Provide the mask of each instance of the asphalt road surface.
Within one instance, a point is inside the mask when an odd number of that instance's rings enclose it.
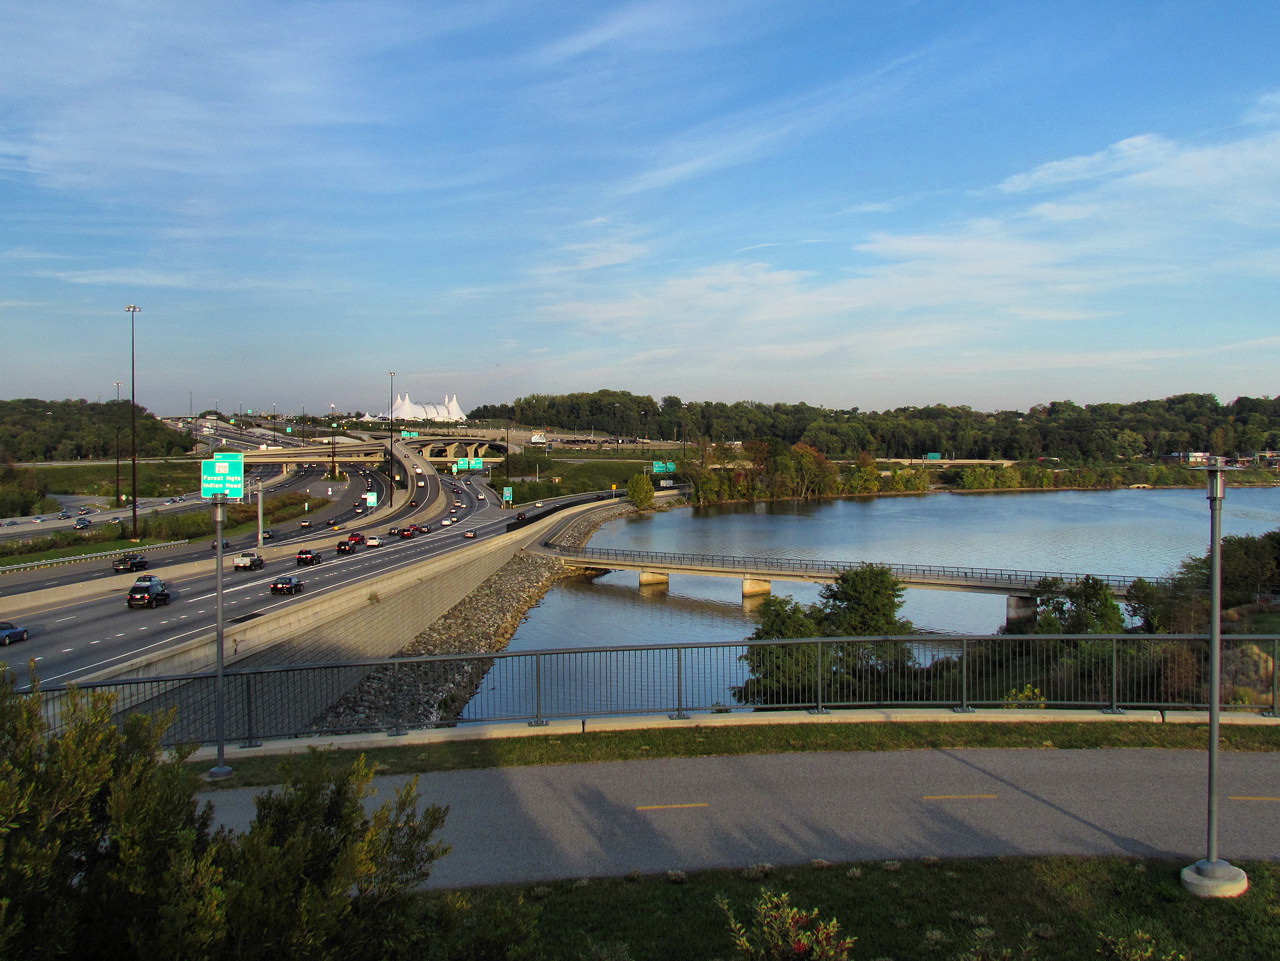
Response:
[[[1170,857],[1190,864],[1206,855],[1206,752],[1164,750],[1007,750],[971,749],[873,753],[824,753],[664,760],[447,772],[422,775],[418,789],[423,801],[451,807],[440,838],[454,848],[436,867],[430,886],[445,887],[754,865],[920,858],[1065,854]],[[1232,861],[1280,859],[1280,753],[1223,753],[1220,757],[1219,856]],[[236,830],[247,829],[257,788],[211,792],[219,821]],[[379,804],[407,777],[376,778]]]

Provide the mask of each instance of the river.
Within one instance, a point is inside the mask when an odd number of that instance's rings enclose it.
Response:
[[[1187,556],[1202,555],[1208,550],[1209,514],[1204,490],[1061,491],[976,494],[934,494],[672,509],[617,519],[602,526],[590,541],[592,547],[1019,569],[1153,577],[1169,574]],[[742,606],[740,580],[672,574],[668,591],[639,590],[637,572],[614,572],[592,582],[575,579],[559,582],[521,623],[508,648],[513,651],[669,642],[737,641],[751,633],[755,623]],[[902,613],[922,630],[990,635],[1005,621],[1003,596],[909,589]],[[1280,488],[1229,488],[1223,507],[1223,535],[1259,534],[1280,528]],[[774,582],[773,590],[807,603],[818,599],[819,585]]]

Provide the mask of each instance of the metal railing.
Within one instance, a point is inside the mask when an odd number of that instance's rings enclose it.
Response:
[[[51,559],[0,566],[0,575],[26,570],[65,565],[87,561],[119,557],[123,554],[141,554],[154,553],[177,547],[184,547],[190,545],[190,540],[183,540],[144,546],[132,545],[126,549],[117,548],[109,551],[89,553]]]
[[[579,548],[546,542],[545,548],[559,555],[576,560],[601,562],[601,566],[608,566],[610,562],[647,566],[655,570],[693,569],[722,571],[729,575],[737,574],[774,573],[781,575],[809,575],[834,578],[846,570],[870,566],[885,567],[901,580],[908,581],[1007,587],[1029,589],[1042,579],[1060,579],[1064,586],[1071,586],[1090,576],[1116,591],[1125,592],[1138,575],[1085,574],[1076,572],[1034,571],[909,564],[883,564],[865,561],[837,561],[796,558],[759,557],[673,552],[650,552],[597,548]],[[1150,577],[1143,579],[1154,585],[1167,586],[1172,583],[1170,578]]]
[[[1010,636],[913,635],[902,637],[847,638],[651,645],[409,658],[227,670],[226,728],[228,741],[253,744],[264,740],[364,732],[403,733],[410,730],[484,722],[526,722],[534,726],[552,719],[639,715],[687,717],[695,713],[790,709],[824,713],[835,708],[944,707],[963,712],[981,707],[1085,709],[1119,713],[1129,709],[1204,710],[1208,703],[1208,641],[1200,635],[1044,635]],[[169,743],[211,743],[216,739],[213,673],[86,683],[80,687],[114,694],[117,716],[175,710]],[[1222,702],[1227,709],[1277,716],[1280,636],[1224,637]],[[65,705],[66,686],[48,686],[39,691],[47,718],[56,731]]]

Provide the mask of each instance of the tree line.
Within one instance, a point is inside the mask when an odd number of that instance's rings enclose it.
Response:
[[[692,443],[703,437],[712,444],[771,437],[787,445],[803,443],[831,458],[852,459],[865,452],[876,458],[920,458],[934,452],[955,459],[1002,459],[1023,461],[1054,457],[1067,464],[1126,462],[1192,450],[1231,457],[1280,448],[1280,399],[1241,397],[1222,405],[1213,394],[1184,394],[1126,404],[1108,403],[1078,405],[1068,400],[1035,405],[1027,410],[978,411],[966,406],[933,405],[880,411],[836,410],[805,404],[682,401],[678,396],[653,397],[612,390],[555,395],[533,394],[506,404],[483,405],[473,410],[468,418],[587,433],[591,432]]]
[[[98,402],[79,400],[48,401],[28,398],[0,402],[0,461],[19,463],[111,459],[119,452],[126,457],[131,453],[131,406],[129,400]],[[164,457],[180,455],[192,449],[194,441],[190,434],[176,431],[139,405],[136,410],[138,454],[143,457]]]

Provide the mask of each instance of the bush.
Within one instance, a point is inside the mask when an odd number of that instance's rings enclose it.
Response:
[[[752,907],[753,916],[750,928],[737,921],[727,901],[718,897],[716,903],[726,915],[730,934],[736,955],[747,961],[770,961],[820,959],[843,961],[849,957],[856,939],[839,936],[839,923],[834,919],[825,922],[819,921],[817,908],[808,911],[792,907],[788,893],[776,894],[764,887]]]

